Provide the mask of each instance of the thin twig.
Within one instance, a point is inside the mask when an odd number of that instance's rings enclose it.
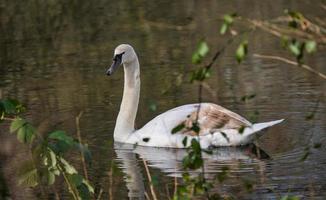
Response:
[[[145,190],[144,195],[147,200],[151,200],[147,192]]]
[[[253,54],[254,57],[261,58],[272,59],[282,61],[289,64],[298,66],[311,72],[315,74],[324,79],[326,79],[326,75],[318,71],[307,65],[303,64],[298,64],[297,62],[293,61],[290,60],[282,57],[277,56],[265,55],[257,54]]]
[[[177,178],[175,175],[174,180],[174,196],[177,196],[178,184]]]
[[[14,118],[4,117],[1,119],[9,121],[14,121],[16,119]]]
[[[103,192],[103,189],[101,187],[97,198],[95,199],[100,200]]]
[[[110,170],[108,173],[109,177],[109,194],[110,200],[113,200],[113,164],[114,164],[112,159],[111,163]]]
[[[147,174],[148,180],[150,184],[150,188],[151,192],[152,195],[154,200],[157,200],[157,198],[153,185],[151,176],[146,162],[144,159],[142,159],[144,164],[145,169]]]
[[[83,113],[83,112],[82,110],[76,118],[76,124],[77,134],[78,140],[80,144],[81,145],[82,145],[82,141],[80,127],[80,119]],[[87,180],[89,180],[88,177],[87,169],[86,165],[84,152],[81,150],[80,149],[82,163],[83,167],[83,169],[84,175]]]

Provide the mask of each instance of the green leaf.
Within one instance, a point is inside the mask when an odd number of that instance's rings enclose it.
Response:
[[[19,118],[15,118],[13,122],[12,120],[10,127],[10,131],[11,133],[15,132],[19,129],[24,125],[27,123],[24,119]]]
[[[294,54],[295,56],[299,56],[301,54],[300,50],[300,46],[299,43],[291,43],[290,45],[289,43],[289,48],[290,52]]]
[[[48,147],[48,152],[47,157],[48,155],[48,160],[52,161],[50,163],[51,168],[52,167],[56,167],[57,161],[55,153],[49,148]]]
[[[185,125],[183,121],[182,123],[178,125],[172,129],[171,133],[174,134],[180,131],[185,128]]]
[[[26,123],[21,127],[19,128],[17,134],[17,138],[20,142],[25,143],[31,143],[33,140],[35,136],[36,130],[31,124],[27,123]]]
[[[3,113],[4,112],[6,114],[17,114],[25,110],[25,109],[21,103],[16,100],[10,99],[4,99],[6,100],[1,100],[0,103],[0,107]]]
[[[200,131],[200,128],[197,122],[193,122],[192,125],[191,130],[192,130],[198,135]]]
[[[55,131],[49,134],[48,138],[58,140],[63,141],[69,145],[73,145],[74,143],[74,142],[73,138],[67,135],[66,134],[64,131],[57,130],[59,131]]]
[[[63,158],[61,156],[60,161],[61,162],[66,173],[71,174],[77,174],[77,173],[76,169]]]
[[[68,178],[70,182],[71,183],[76,187],[80,186],[82,184],[83,178],[81,175],[77,174],[71,174],[67,176],[69,177]]]
[[[209,68],[203,67],[201,67],[192,72],[190,82],[192,83],[194,81],[202,81],[209,77],[210,77],[210,75],[211,73]]]
[[[307,53],[312,53],[316,51],[316,49],[317,45],[315,41],[311,40],[310,41],[306,41],[305,44],[305,49]]]
[[[184,147],[188,146],[187,145],[188,137],[184,137],[184,139],[182,141]]]
[[[208,54],[209,50],[209,48],[206,42],[202,40],[203,41],[200,41],[195,52],[193,53],[192,58],[192,62],[193,64],[197,64],[201,63],[202,59]]]
[[[90,192],[93,193],[94,193],[94,189],[89,182],[85,179],[83,179],[83,184],[85,184]]]
[[[227,32],[228,28],[228,24],[227,23],[223,23],[220,29],[220,34],[223,35]]]
[[[241,63],[246,55],[247,55],[248,51],[248,42],[249,41],[245,40],[241,42],[236,51],[236,60],[239,62],[237,63]]]
[[[29,187],[34,187],[38,185],[38,175],[37,170],[34,165],[32,161],[25,161],[21,166],[18,172],[18,183],[19,185],[23,185]]]
[[[194,152],[199,153],[201,153],[201,147],[199,141],[194,138],[191,140],[191,147],[193,151],[194,149]]]
[[[238,130],[238,133],[241,134],[244,132],[245,128],[245,126],[241,126]]]
[[[209,51],[209,48],[206,42],[205,41],[201,41],[198,46],[197,52],[199,55],[203,57],[206,56]]]
[[[55,174],[53,172],[49,171],[47,171],[47,178],[46,176],[47,180],[47,184],[50,185],[54,184],[55,180]]]

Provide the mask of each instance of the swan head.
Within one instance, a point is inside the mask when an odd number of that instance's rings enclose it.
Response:
[[[137,58],[136,54],[132,46],[128,44],[120,44],[120,45],[116,47],[114,51],[113,62],[111,66],[107,71],[106,74],[108,75],[112,75],[117,68],[122,64],[126,64],[134,62]]]

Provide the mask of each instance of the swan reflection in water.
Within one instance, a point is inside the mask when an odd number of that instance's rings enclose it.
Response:
[[[149,168],[158,169],[166,175],[173,177],[181,177],[183,172],[182,161],[187,154],[187,150],[185,149],[157,148],[131,145],[129,144],[115,142],[114,147],[116,153],[119,166],[125,174],[124,179],[129,192],[128,193],[129,198],[144,198],[145,191],[144,178],[142,167],[140,164],[139,159],[143,159],[147,164]],[[265,152],[252,144],[247,146],[235,147],[221,147],[212,149],[212,154],[203,153],[205,176],[208,179],[213,179],[218,172],[222,172],[227,166],[231,172],[245,172],[249,173],[258,170],[255,166],[261,163],[265,159],[269,159],[269,156]],[[189,172],[194,176],[202,170],[198,170],[196,171]]]

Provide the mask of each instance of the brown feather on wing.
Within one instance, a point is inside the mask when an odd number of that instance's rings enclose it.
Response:
[[[182,122],[185,126],[185,127],[181,133],[194,136],[198,134],[192,129],[193,125],[196,121],[197,117],[198,117],[198,125],[200,129],[199,135],[203,135],[208,134],[215,131],[221,131],[227,129],[239,129],[243,127],[247,127],[252,125],[251,123],[239,115],[233,112],[215,104],[202,104],[199,110],[200,110],[198,116],[197,116],[198,111],[197,110],[193,112],[188,116],[186,120]],[[196,105],[197,109],[199,105]]]

